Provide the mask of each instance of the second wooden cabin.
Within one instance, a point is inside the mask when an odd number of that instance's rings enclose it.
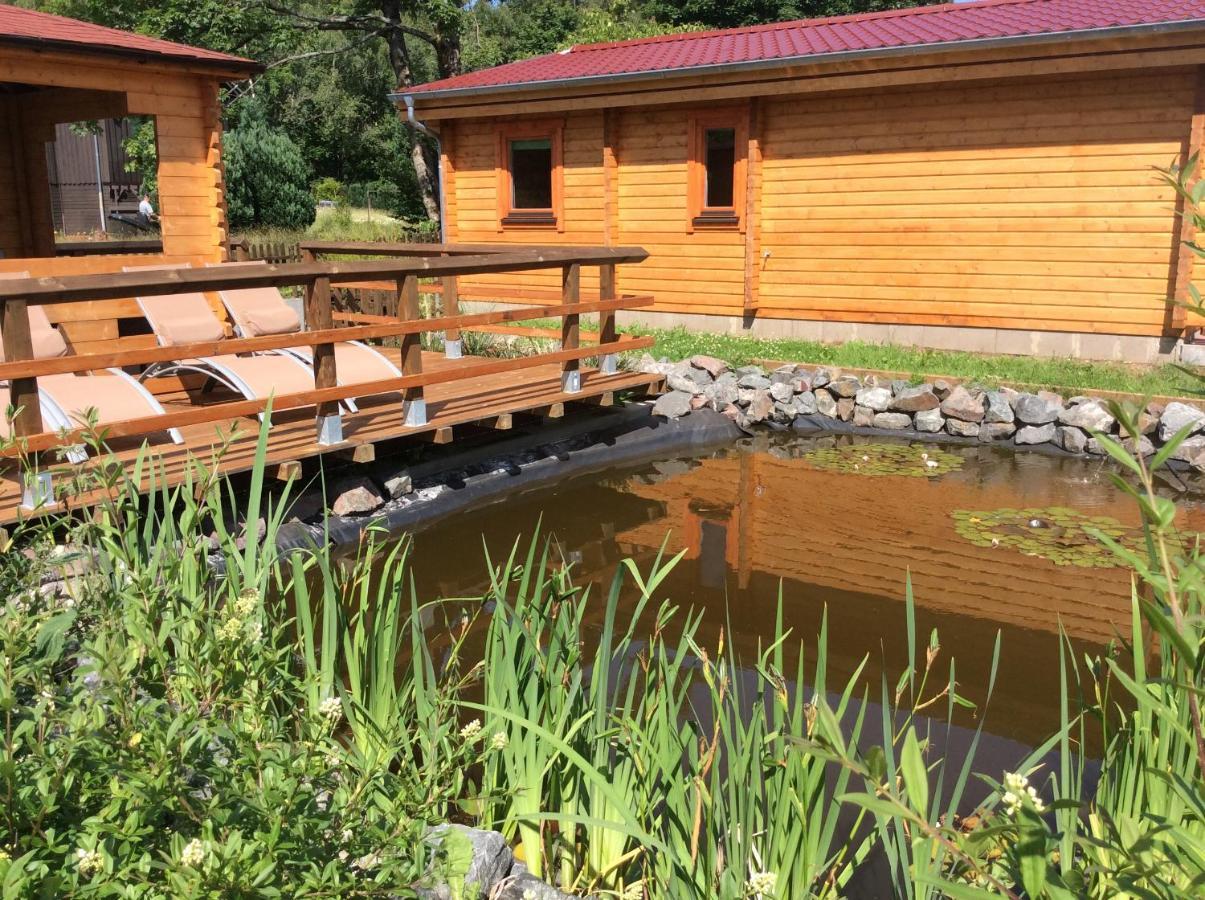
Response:
[[[983,0],[975,2],[585,46],[409,89],[396,97],[404,115],[439,132],[448,241],[640,245],[651,253],[646,264],[621,270],[619,290],[656,294],[649,321],[826,340],[866,339],[936,347],[1151,361],[1170,352],[1198,320],[1166,299],[1187,297],[1193,259],[1180,243],[1194,233],[1156,169],[1183,163],[1200,148],[1205,97],[1200,67],[1205,61],[1205,0],[1119,3],[1114,0]],[[519,294],[519,285],[497,278],[464,286],[464,293],[493,298]]]

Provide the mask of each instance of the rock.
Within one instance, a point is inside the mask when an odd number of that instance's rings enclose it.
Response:
[[[837,418],[837,404],[831,393],[826,389],[821,388],[814,391],[814,396],[818,414],[825,417],[832,418]]]
[[[1105,455],[1106,452],[1098,439],[1094,437],[1088,439],[1085,449],[1088,454],[1095,455]]]
[[[932,409],[918,411],[914,417],[914,426],[917,431],[928,433],[935,433],[939,432],[943,429],[945,421],[944,417],[941,413],[940,409],[934,408]]]
[[[798,394],[794,397],[793,402],[798,414],[803,415],[813,415],[817,413],[817,399],[815,394],[810,391]]]
[[[774,401],[774,407],[773,418],[775,422],[784,423],[792,422],[798,412],[792,402]]]
[[[1191,426],[1189,433],[1191,435],[1201,431],[1205,426],[1205,412],[1197,408],[1184,403],[1174,401],[1167,404],[1162,413],[1158,427],[1158,436],[1160,440],[1166,442],[1183,428],[1187,426]]]
[[[873,423],[874,418],[876,414],[871,408],[858,404],[854,408],[852,421],[855,426],[862,427],[870,427]]]
[[[875,415],[873,419],[873,425],[879,428],[897,430],[907,429],[911,426],[912,418],[907,413],[897,412],[880,412]]]
[[[756,390],[745,413],[751,423],[758,423],[770,418],[774,411],[774,402],[768,390]]]
[[[1077,454],[1086,452],[1088,437],[1080,428],[1071,426],[1059,426],[1057,430],[1056,443],[1064,450]]]
[[[1057,419],[1060,424],[1067,426],[1073,426],[1087,431],[1102,432],[1107,433],[1113,426],[1116,420],[1104,407],[1099,401],[1086,399],[1081,402],[1062,410],[1058,415]]]
[[[945,417],[972,423],[981,422],[984,416],[984,400],[982,395],[975,395],[960,385],[951,389],[945,399],[941,401],[940,408]]]
[[[989,391],[986,395],[987,406],[984,421],[990,423],[1012,423],[1016,420],[1012,403],[1008,395],[1002,391]]]
[[[942,379],[938,379],[932,383],[932,387],[939,400],[945,400],[952,391],[953,387],[950,383]]]
[[[945,424],[946,431],[953,435],[972,438],[978,437],[980,432],[980,425],[976,422],[970,422],[955,418],[947,418]]]
[[[672,391],[683,392],[693,395],[702,393],[704,387],[687,375],[677,372],[672,372],[666,376],[666,385]]]
[[[979,439],[983,442],[988,443],[995,441],[1007,439],[1013,435],[1016,430],[1015,424],[1011,422],[986,422],[980,425]]]
[[[689,359],[690,365],[695,368],[705,371],[713,379],[719,378],[722,375],[730,371],[728,364],[721,360],[711,356],[699,354],[693,356]]]
[[[705,387],[703,396],[711,403],[713,409],[719,411],[729,404],[736,403],[739,398],[738,390],[734,380],[730,381],[718,380],[712,384]]]
[[[317,518],[323,513],[325,506],[321,493],[316,491],[307,491],[292,499],[289,505],[287,520],[291,522],[295,521],[306,522]]]
[[[795,393],[794,389],[789,382],[776,382],[771,384],[769,390],[771,395],[775,401],[786,402],[791,401]]]
[[[748,365],[736,368],[735,373],[738,378],[751,374],[765,376],[765,371],[761,366],[755,365]]]
[[[701,394],[692,397],[691,402],[691,410],[693,411],[701,409],[709,405],[709,400]]]
[[[902,379],[892,379],[889,385],[893,395],[898,395],[911,387],[911,383],[909,381]]]
[[[940,405],[940,400],[930,385],[924,385],[913,387],[904,386],[895,391],[895,396],[891,401],[888,408],[893,411],[909,413],[935,409]]]
[[[779,383],[784,384],[788,384],[795,379],[795,371],[793,366],[785,366],[775,370],[769,376],[772,384]]]
[[[458,840],[466,838],[472,849],[472,859],[468,870],[463,877],[463,883],[454,890],[448,885],[437,883],[418,887],[417,896],[423,900],[443,900],[471,896],[493,896],[495,888],[511,875],[515,863],[513,854],[504,837],[498,832],[475,829],[456,824],[438,826],[428,829],[424,840],[437,846],[449,838],[449,833],[455,831]]]
[[[661,416],[671,419],[675,419],[685,415],[690,411],[693,393],[675,390],[658,397],[653,406],[652,413]]]
[[[1033,394],[1022,394],[1016,399],[1015,410],[1017,419],[1026,425],[1037,426],[1052,423],[1058,418],[1062,408],[1061,401],[1056,404],[1047,397]]]
[[[811,381],[813,389],[827,386],[831,381],[831,374],[829,370],[825,368],[819,368],[813,375]]]
[[[413,489],[412,480],[410,474],[404,472],[393,476],[384,482],[384,486],[391,498],[396,499],[406,494],[411,493]]]
[[[790,385],[795,393],[801,393],[811,391],[811,384],[809,379],[805,376],[796,375],[796,377],[791,380]]]
[[[1159,413],[1152,414],[1149,407],[1138,414],[1138,421],[1139,429],[1141,434],[1149,436],[1155,433],[1159,423]]]
[[[741,428],[744,428],[748,424],[743,412],[736,404],[730,404],[719,410],[720,413],[731,420]]]
[[[739,387],[747,389],[760,390],[764,390],[769,388],[771,384],[771,380],[763,374],[753,373],[746,373],[739,378],[737,383]]]
[[[1153,442],[1144,435],[1140,435],[1136,444],[1133,438],[1126,437],[1121,443],[1123,448],[1128,452],[1132,454],[1137,454],[1145,457],[1155,454],[1155,448]]]
[[[851,398],[843,398],[837,401],[837,417],[842,421],[849,421],[852,419],[855,406],[855,401]]]
[[[1172,458],[1188,463],[1195,469],[1199,471],[1205,471],[1205,436],[1197,435],[1185,439],[1172,454]]]
[[[865,387],[855,393],[855,399],[856,403],[877,413],[886,412],[892,401],[892,394],[889,388],[874,386],[872,387]]]
[[[831,382],[828,386],[829,391],[839,398],[854,398],[861,387],[859,380],[853,376],[844,375],[839,377]]]
[[[335,488],[336,498],[331,508],[333,513],[338,516],[363,515],[370,513],[384,505],[384,499],[373,482],[364,477],[357,477],[340,482]]]
[[[1056,426],[1050,422],[1039,426],[1029,425],[1021,428],[1016,432],[1015,443],[1019,445],[1024,444],[1028,445],[1045,443],[1054,441],[1056,434]]]
[[[494,892],[488,894],[490,900],[575,900],[575,895],[568,895],[549,885],[529,872],[524,863],[516,861],[512,867],[508,877],[505,882],[494,887]],[[488,896],[483,893],[482,897]]]

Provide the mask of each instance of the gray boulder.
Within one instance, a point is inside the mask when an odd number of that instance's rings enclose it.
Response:
[[[774,401],[770,394],[769,390],[756,390],[745,412],[748,419],[751,423],[762,422],[770,418],[774,412]]]
[[[1041,425],[1028,425],[1019,429],[1015,437],[1015,443],[1019,445],[1026,444],[1031,445],[1051,442],[1055,440],[1056,434],[1056,426],[1052,423],[1052,421]]]
[[[946,398],[940,403],[941,412],[948,417],[970,423],[977,423],[983,420],[984,414],[984,399],[982,394],[973,394],[964,387],[960,385],[950,390]]]
[[[1019,395],[1015,404],[1016,418],[1025,425],[1038,426],[1055,422],[1059,417],[1062,407],[1061,403],[1056,403],[1047,397],[1028,393]]]
[[[814,396],[818,414],[828,418],[837,418],[837,406],[836,401],[832,395],[827,389],[822,388],[814,391]]]
[[[949,396],[954,386],[949,382],[943,379],[938,379],[932,383],[933,389],[939,400],[944,400]]]
[[[842,398],[837,401],[837,417],[842,421],[848,422],[852,419],[855,407],[855,401],[851,398]]]
[[[409,473],[405,472],[401,472],[388,479],[384,482],[384,486],[391,498],[396,499],[404,495],[411,493],[413,489],[412,479]]]
[[[911,413],[935,409],[941,404],[931,385],[922,385],[915,387],[905,386],[895,391],[895,395],[888,406],[891,411]]]
[[[1088,431],[1103,432],[1107,433],[1113,426],[1116,420],[1100,402],[1095,400],[1084,400],[1084,401],[1068,407],[1059,412],[1057,419],[1059,423],[1065,426],[1073,426]]]
[[[775,401],[788,402],[793,398],[795,392],[789,381],[773,382],[769,388],[770,393]]]
[[[940,409],[934,408],[932,409],[918,411],[914,417],[914,426],[917,431],[927,433],[936,433],[942,431],[945,421]]]
[[[1167,404],[1162,413],[1158,427],[1158,435],[1161,441],[1167,441],[1185,427],[1190,426],[1190,435],[1200,432],[1205,426],[1205,412],[1197,408],[1181,402],[1175,401]]]
[[[875,415],[872,424],[876,427],[885,429],[900,430],[909,428],[911,424],[911,418],[908,414],[900,412],[880,412]]]
[[[813,415],[817,413],[817,395],[809,391],[794,396],[793,403],[799,415]]]
[[[1155,454],[1155,448],[1153,442],[1144,435],[1140,435],[1137,442],[1132,438],[1127,437],[1121,442],[1123,447],[1127,452],[1145,457]]]
[[[1077,454],[1086,452],[1088,440],[1088,435],[1078,427],[1070,426],[1059,426],[1057,430],[1056,442],[1063,450]]]
[[[843,375],[833,380],[826,388],[838,398],[854,398],[861,388],[861,384],[855,376]]]
[[[988,443],[1009,438],[1015,433],[1016,427],[1014,423],[1010,422],[985,422],[980,425],[979,439],[983,442]]]
[[[855,426],[864,427],[868,427],[872,425],[876,414],[871,408],[859,404],[854,406],[852,421]]]
[[[1185,439],[1176,449],[1172,455],[1173,458],[1187,463],[1199,471],[1205,470],[1205,436],[1197,435]]]
[[[1008,395],[1002,391],[991,391],[986,394],[987,407],[984,421],[991,423],[1012,423],[1016,420],[1014,410]]]
[[[653,405],[652,414],[661,416],[671,419],[675,419],[685,415],[691,410],[692,393],[676,390],[659,396]]]
[[[729,367],[727,363],[714,357],[700,354],[691,357],[689,361],[692,367],[705,371],[714,379],[719,377],[729,371]]]
[[[702,393],[705,387],[692,378],[685,374],[680,372],[671,372],[666,377],[666,385],[672,391],[677,391],[687,393],[693,395]]]
[[[752,372],[741,375],[738,380],[738,386],[745,389],[762,390],[768,389],[771,384],[770,379],[763,374]]]
[[[372,481],[364,477],[356,477],[339,482],[335,488],[336,498],[331,508],[333,513],[338,516],[366,515],[380,508],[385,501],[377,487]]]
[[[719,411],[729,404],[737,402],[739,394],[734,380],[724,381],[718,380],[712,384],[705,387],[703,395],[710,403],[715,410]]]
[[[812,376],[811,382],[813,389],[827,386],[831,382],[832,378],[830,371],[825,368],[819,368]]]
[[[980,426],[978,422],[965,421],[957,418],[947,418],[945,425],[947,432],[953,435],[971,438],[975,438],[979,436],[980,430]]]
[[[892,401],[892,393],[888,388],[875,386],[862,388],[855,395],[856,403],[877,413],[886,412]]]

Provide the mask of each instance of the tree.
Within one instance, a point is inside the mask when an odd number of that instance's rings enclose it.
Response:
[[[315,218],[315,205],[309,186],[309,172],[298,148],[285,134],[272,130],[262,123],[249,123],[226,134],[223,143],[227,185],[227,201],[229,221],[232,228],[263,227],[278,227],[299,230],[310,226]]]

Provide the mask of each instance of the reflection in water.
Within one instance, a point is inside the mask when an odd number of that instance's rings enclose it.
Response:
[[[468,596],[485,591],[485,558],[475,551],[480,534],[496,559],[519,535],[530,535],[541,520],[544,533],[554,535],[582,582],[610,583],[619,560],[627,555],[646,565],[663,545],[685,557],[658,592],[681,606],[704,610],[701,638],[713,644],[722,630],[749,662],[774,629],[780,594],[786,623],[806,645],[814,640],[825,608],[829,619],[829,659],[833,681],[847,677],[868,653],[867,686],[877,698],[884,669],[892,685],[907,660],[904,608],[905,585],[911,577],[921,638],[933,627],[940,632],[944,661],[953,656],[964,695],[982,701],[998,632],[1003,651],[996,690],[987,713],[986,767],[1003,767],[1051,732],[1058,722],[1058,628],[1064,629],[1078,652],[1092,651],[1128,629],[1131,579],[1125,569],[1061,565],[1012,547],[968,540],[957,533],[955,511],[1065,507],[1132,527],[1140,521],[1131,501],[1111,484],[1106,463],[980,448],[941,449],[963,459],[933,478],[817,467],[808,458],[815,450],[849,445],[858,438],[761,438],[702,457],[675,459],[565,482],[433,524],[415,536],[414,571],[420,596]],[[1182,529],[1197,532],[1203,519],[1202,506],[1185,502]],[[975,727],[970,712],[957,725]]]

